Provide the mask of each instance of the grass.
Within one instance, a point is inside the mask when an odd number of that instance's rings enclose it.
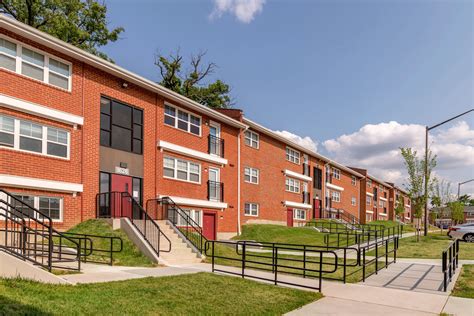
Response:
[[[320,293],[310,292],[264,284],[249,280],[206,273],[197,274],[139,279],[115,282],[77,285],[50,285],[29,281],[15,279],[5,280],[0,280],[0,315],[8,314],[61,315],[89,315],[93,314],[100,315],[211,315],[281,315],[323,297]]]
[[[310,227],[288,227],[279,225],[259,224],[252,224],[242,226],[242,234],[234,238],[236,240],[252,240],[262,242],[270,242],[292,244],[297,244],[316,245],[320,246],[324,245],[324,234],[321,233]]]
[[[454,296],[474,299],[474,265],[463,265],[461,272],[452,292],[453,297]]]
[[[369,223],[367,224],[372,225],[381,225],[385,227],[385,228],[389,228],[397,226],[402,224],[395,221],[389,220],[377,220]],[[416,231],[412,224],[406,224],[404,225],[403,226],[403,233],[414,232]]]
[[[113,255],[113,264],[123,266],[139,266],[146,267],[155,266],[155,264],[142,254],[139,250],[122,230],[113,230],[111,226],[106,221],[97,219],[92,219],[81,223],[70,229],[68,232],[79,234],[85,234],[114,237],[120,237],[123,241],[123,248],[121,252],[115,253]],[[108,239],[92,238],[94,249],[110,249],[110,242]],[[93,252],[91,256],[87,257],[87,260],[100,261],[98,262],[108,263],[109,259],[109,254],[98,252]],[[119,249],[119,245],[118,241],[114,241],[114,249]]]
[[[404,258],[414,258],[441,259],[443,251],[447,248],[451,241],[451,239],[444,233],[442,234],[438,232],[434,233],[429,233],[428,236],[421,236],[419,242],[416,241],[416,236],[399,239],[399,248],[397,251],[397,257]],[[471,260],[474,259],[474,243],[470,243],[460,242],[460,250],[459,259]]]

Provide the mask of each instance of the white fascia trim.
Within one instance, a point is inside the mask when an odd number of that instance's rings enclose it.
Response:
[[[46,118],[65,123],[73,125],[84,125],[84,118],[80,116],[75,115],[65,112],[53,109],[48,107],[23,100],[2,94],[0,94],[0,106],[10,108],[22,112]]]
[[[181,205],[200,207],[207,208],[220,209],[224,209],[228,208],[228,204],[227,203],[212,201],[205,200],[195,199],[180,197],[173,196],[159,195],[159,198],[168,197],[172,199],[176,204]]]
[[[53,49],[59,52],[113,75],[151,91],[159,94],[162,96],[198,112],[206,114],[211,117],[234,127],[242,129],[248,128],[245,124],[219,112],[168,89],[150,80],[140,76],[112,63],[56,38],[7,16],[0,14],[0,27],[7,29],[16,34],[31,40],[37,43]]]
[[[50,191],[65,192],[70,192],[74,193],[79,192],[83,192],[83,184],[57,181],[26,177],[10,175],[0,174],[0,185],[12,186],[13,187],[34,189]]]
[[[160,140],[158,143],[158,147],[166,150],[172,152],[180,154],[201,160],[207,161],[223,165],[227,165],[229,160],[219,157],[215,156],[195,150]]]
[[[369,192],[366,192],[366,195],[368,195],[372,197],[375,195]]]
[[[310,204],[301,203],[289,201],[284,201],[284,206],[289,207],[299,208],[306,209],[311,209],[312,207],[312,205]]]
[[[405,207],[411,207],[411,205],[405,204]]]
[[[379,213],[378,215],[386,217],[389,215],[386,213]]]
[[[344,188],[330,183],[326,182],[326,187],[328,187],[328,188],[340,191],[344,191]]]
[[[382,197],[379,197],[380,200],[387,202],[387,199]]]
[[[288,176],[305,181],[311,182],[312,180],[312,178],[308,176],[301,174],[298,173],[287,169],[285,169],[284,172],[285,175]]]
[[[405,219],[410,219],[410,217],[405,216]]]
[[[366,213],[373,214],[373,211],[366,210]]]

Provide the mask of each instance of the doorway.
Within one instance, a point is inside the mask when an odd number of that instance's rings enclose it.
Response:
[[[221,144],[220,140],[221,134],[221,129],[220,124],[211,121],[209,125],[210,133],[209,146],[209,150],[210,154],[214,155],[221,156]]]
[[[204,211],[203,216],[203,236],[209,240],[216,240],[216,224],[217,226],[216,219],[216,213],[214,212],[208,212]]]
[[[289,227],[293,227],[293,209],[287,209],[287,226]]]
[[[209,195],[208,199],[212,201],[220,201],[220,170],[216,168],[209,168],[209,186],[208,191]]]

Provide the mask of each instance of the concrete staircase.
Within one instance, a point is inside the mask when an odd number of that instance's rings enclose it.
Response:
[[[187,244],[185,240],[180,237],[177,232],[172,228],[168,222],[169,221],[161,220],[160,221],[156,221],[160,228],[163,233],[170,239],[171,243],[171,252],[160,252],[160,262],[166,265],[184,265],[198,263],[202,261],[199,254],[193,251],[193,249]]]

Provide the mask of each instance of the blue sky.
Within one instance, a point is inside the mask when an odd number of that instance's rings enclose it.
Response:
[[[108,45],[103,50],[113,58],[117,64],[153,80],[159,80],[157,68],[153,64],[154,53],[158,50],[167,54],[179,47],[184,55],[206,50],[208,59],[219,66],[215,78],[220,78],[231,85],[237,108],[243,109],[248,117],[274,130],[287,131],[310,139],[317,144],[318,151],[348,163],[372,168],[380,176],[386,176],[395,181],[402,181],[403,175],[397,148],[403,145],[419,146],[419,124],[432,124],[473,107],[474,97],[473,1],[381,1],[225,0],[173,1],[123,1],[106,0],[112,26],[122,25],[126,30],[120,41]],[[474,114],[435,133],[433,140],[440,146],[438,155],[443,154],[444,145],[457,145],[463,157],[446,157],[447,161],[442,160],[441,174],[453,182],[466,172],[474,177],[474,158],[470,157],[474,150]],[[388,169],[378,162],[387,151],[392,151],[393,165]]]

